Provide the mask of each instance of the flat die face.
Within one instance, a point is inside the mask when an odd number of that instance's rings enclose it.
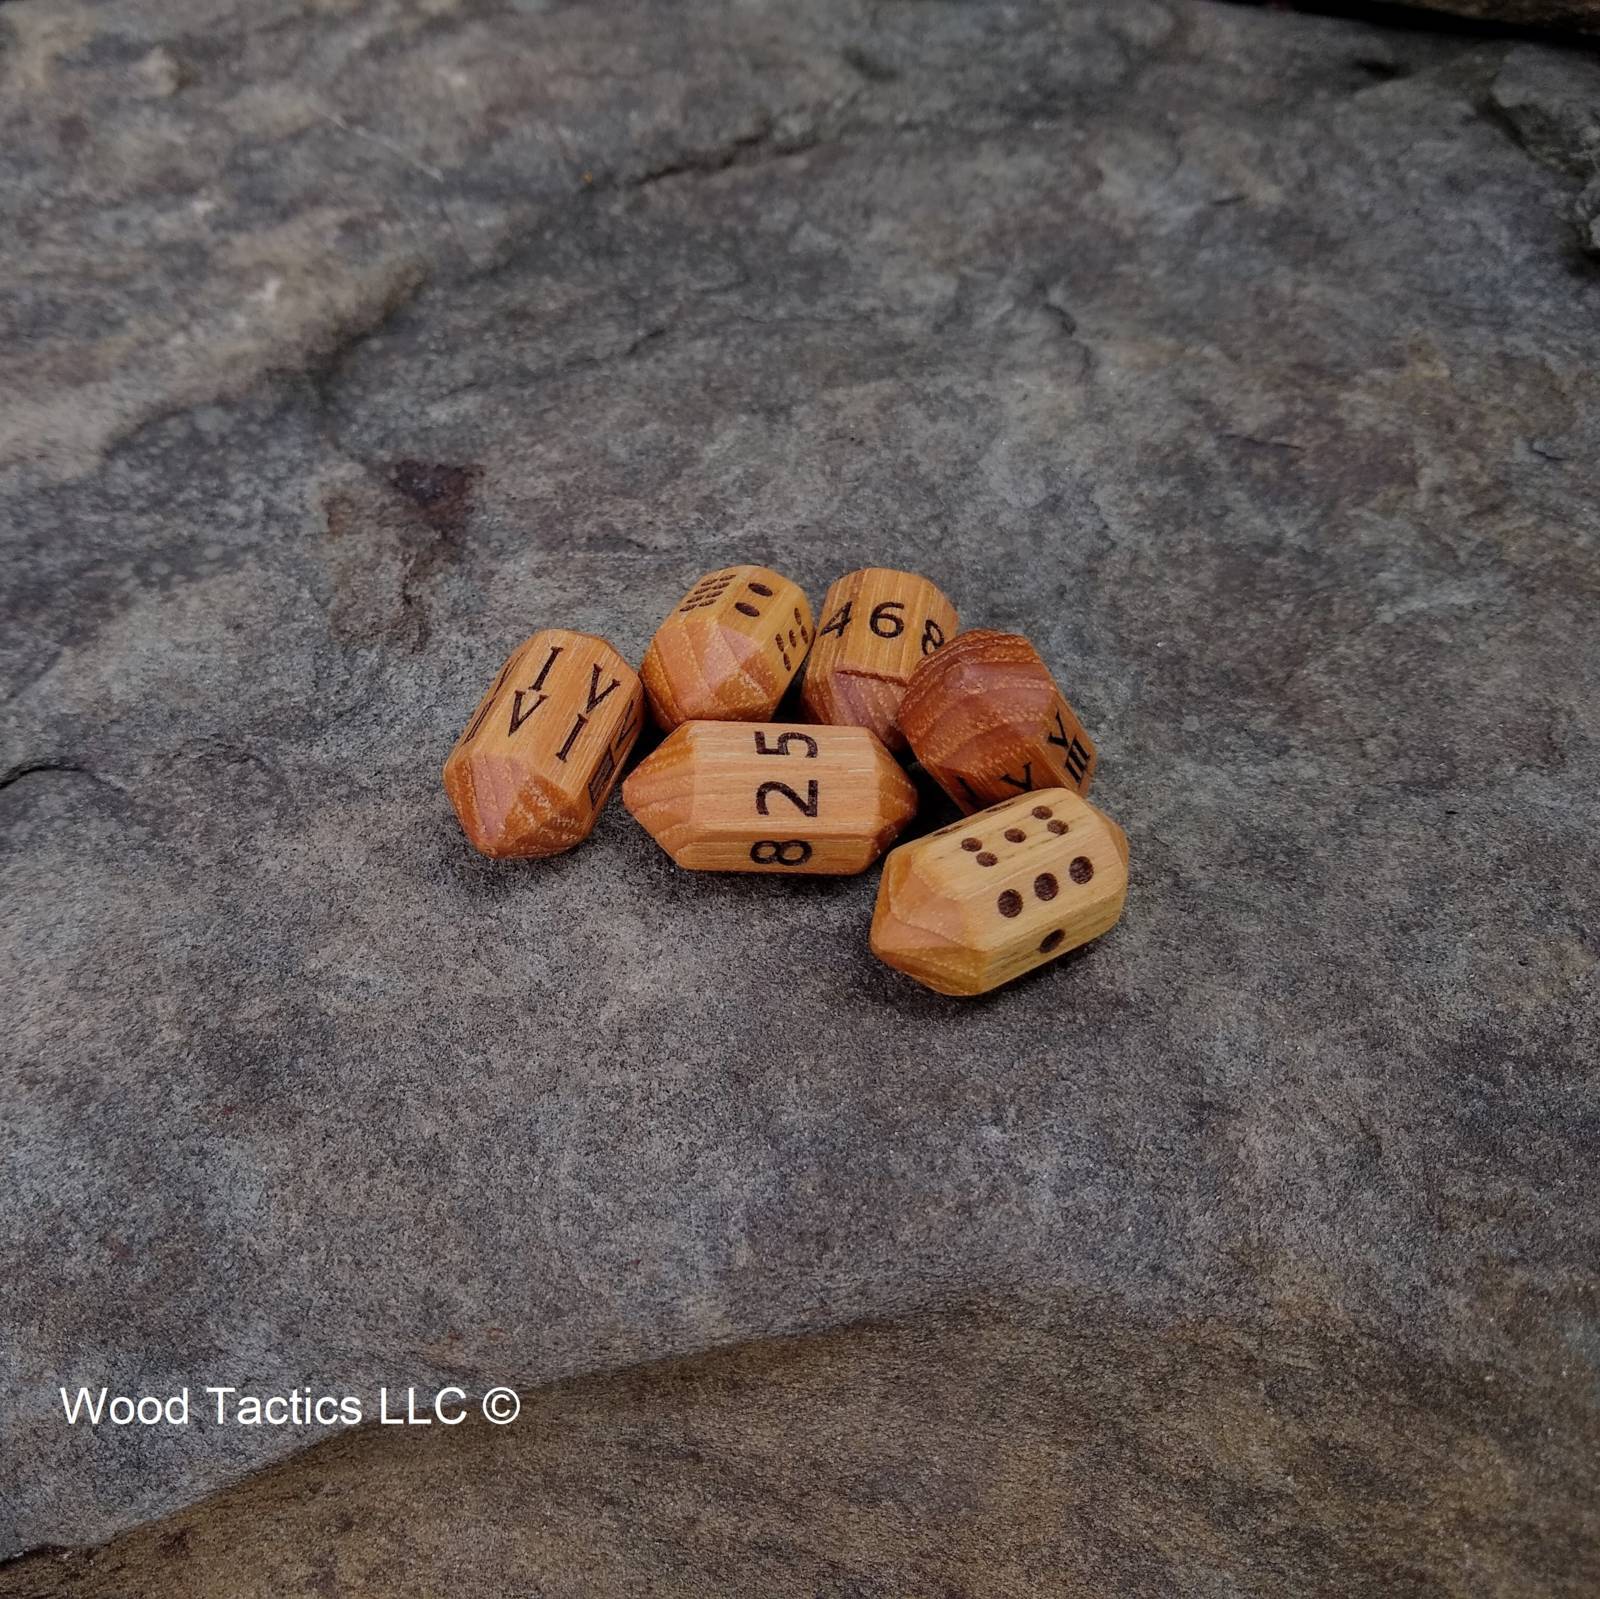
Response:
[[[595,636],[557,628],[536,632],[514,652],[480,702],[444,765],[444,786],[468,837],[479,850],[493,857],[534,857],[560,853],[588,836],[642,726],[644,699],[640,680],[609,642]]]
[[[1063,785],[1085,794],[1092,781],[1098,754],[1091,738],[1035,649],[1022,636],[975,630],[962,634],[917,670],[902,702],[902,726],[919,761],[964,812],[972,813],[1018,794]]]
[[[883,960],[942,993],[984,993],[1101,935],[1119,920],[1127,891],[1127,846],[1120,828],[1069,788],[1052,788],[1011,799],[894,851],[885,867],[872,933],[872,948]]]
[[[770,717],[806,658],[813,637],[813,617],[803,591],[794,583],[764,566],[732,566],[702,576],[655,633],[640,670],[655,720],[667,731],[693,719],[760,720]]]
[[[680,727],[632,773],[624,787],[624,805],[679,865],[690,869],[823,875],[858,873],[875,860],[916,812],[916,793],[908,779],[871,733],[861,728],[694,721]]]
[[[800,700],[806,717],[816,722],[868,726],[892,751],[903,752],[907,744],[899,725],[899,706],[916,667],[956,634],[957,610],[935,585],[915,573],[868,567],[843,576],[830,587],[820,614],[822,618],[807,666]]]

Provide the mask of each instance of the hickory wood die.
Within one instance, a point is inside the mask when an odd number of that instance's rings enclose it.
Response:
[[[952,996],[985,993],[1103,934],[1120,918],[1127,890],[1127,842],[1121,827],[1070,789],[1057,787],[1018,796],[893,851],[885,862],[870,937],[871,949],[880,959],[932,989]]]
[[[770,718],[804,661],[812,641],[813,619],[805,594],[795,583],[768,568],[743,564],[704,574],[656,631],[641,665],[641,675],[655,720],[666,732],[694,719],[756,721]]]
[[[829,724],[852,724],[868,727],[894,753],[903,754],[908,746],[899,724],[900,703],[917,665],[955,635],[958,623],[956,608],[932,582],[911,572],[867,567],[844,575],[829,588],[820,614],[822,618],[805,670],[799,701],[808,720]]]
[[[628,777],[623,788],[624,805],[679,866],[699,870],[842,875],[859,873],[875,860],[917,811],[915,788],[874,735],[864,728],[699,721],[681,725]]]
[[[1069,786],[1081,795],[1090,787],[1097,758],[1094,744],[1034,647],[1020,635],[971,629],[919,664],[901,703],[900,724],[917,759],[962,811],[970,813],[1020,793],[1051,786]]]
[[[602,638],[559,628],[535,632],[512,654],[481,701],[443,766],[444,787],[470,842],[484,854],[497,858],[550,856],[571,848],[589,835],[642,726],[644,701],[641,681],[614,648]]]

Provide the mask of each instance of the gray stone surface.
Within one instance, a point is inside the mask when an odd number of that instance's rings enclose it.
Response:
[[[91,1433],[62,1425],[56,1384],[542,1382],[587,1370],[1017,1287],[1082,1296],[1154,1326],[1203,1318],[1269,1340],[1332,1324],[1497,1386],[1511,1404],[1595,1432],[1597,725],[1597,276],[1570,222],[1581,176],[1541,130],[1571,128],[1567,58],[1539,49],[1210,4],[942,5],[108,5],[14,0],[0,8],[0,606],[0,986],[3,1015],[3,1549],[101,1539],[308,1441],[283,1432]],[[778,565],[810,590],[869,560],[925,569],[976,623],[1026,630],[1055,665],[1103,749],[1097,797],[1128,828],[1134,868],[1127,918],[1100,946],[977,1004],[925,994],[867,956],[872,880],[780,884],[679,874],[615,805],[584,849],[544,865],[490,865],[465,849],[437,782],[440,760],[505,650],[539,624],[601,630],[631,657],[699,570],[747,557]]]
[[[1018,1297],[892,1325],[766,1342],[542,1389],[504,1430],[477,1421],[419,1436],[373,1427],[345,1435],[185,1510],[86,1552],[43,1552],[0,1569],[4,1599],[477,1599],[647,1596],[651,1599],[906,1599],[1030,1599],[1336,1595],[1341,1599],[1444,1595],[1588,1599],[1600,1588],[1600,1507],[1595,1500],[1592,1414],[1536,1383],[1507,1394],[1496,1369],[1416,1359],[1410,1347],[1336,1324],[1283,1326],[1280,1317],[1141,1323],[1111,1301]]]

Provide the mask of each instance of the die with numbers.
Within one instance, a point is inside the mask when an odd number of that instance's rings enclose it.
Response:
[[[984,630],[963,632],[917,667],[900,707],[901,727],[917,760],[964,812],[970,813],[1015,795],[1046,787],[1065,786],[1085,794],[1092,780],[1097,757],[1094,744],[1034,647],[1023,636]]]
[[[891,569],[865,568],[840,577],[828,590],[821,612],[822,620],[807,663],[801,693],[801,706],[808,719],[819,723],[860,725],[870,728],[891,751],[902,754],[907,746],[898,721],[901,702],[916,666],[954,636],[959,621],[955,607],[932,582],[915,574]]]
[[[697,870],[832,875],[856,874],[875,861],[917,811],[916,790],[871,731],[860,727],[699,721],[682,724],[627,778],[623,790],[624,805],[679,866]]]
[[[1120,826],[1069,788],[1055,787],[1020,795],[894,850],[885,862],[870,937],[871,950],[882,960],[939,993],[964,996],[987,992],[1103,934],[1120,919],[1127,891],[1127,840]]]
[[[612,645],[595,635],[548,628],[532,635],[508,659],[444,763],[445,790],[471,843],[484,854],[497,858],[549,856],[569,849],[587,837],[643,724],[644,697],[640,680]]]
[[[769,719],[804,661],[812,641],[813,619],[806,596],[797,585],[768,568],[743,564],[704,574],[656,631],[640,669],[652,713],[665,732],[696,719],[754,721]]]

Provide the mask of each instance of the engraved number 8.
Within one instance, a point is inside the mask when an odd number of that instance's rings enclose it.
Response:
[[[810,861],[813,846],[807,841],[798,839],[784,840],[768,839],[756,841],[751,847],[750,858],[756,864],[775,864],[787,866],[798,866]]]

